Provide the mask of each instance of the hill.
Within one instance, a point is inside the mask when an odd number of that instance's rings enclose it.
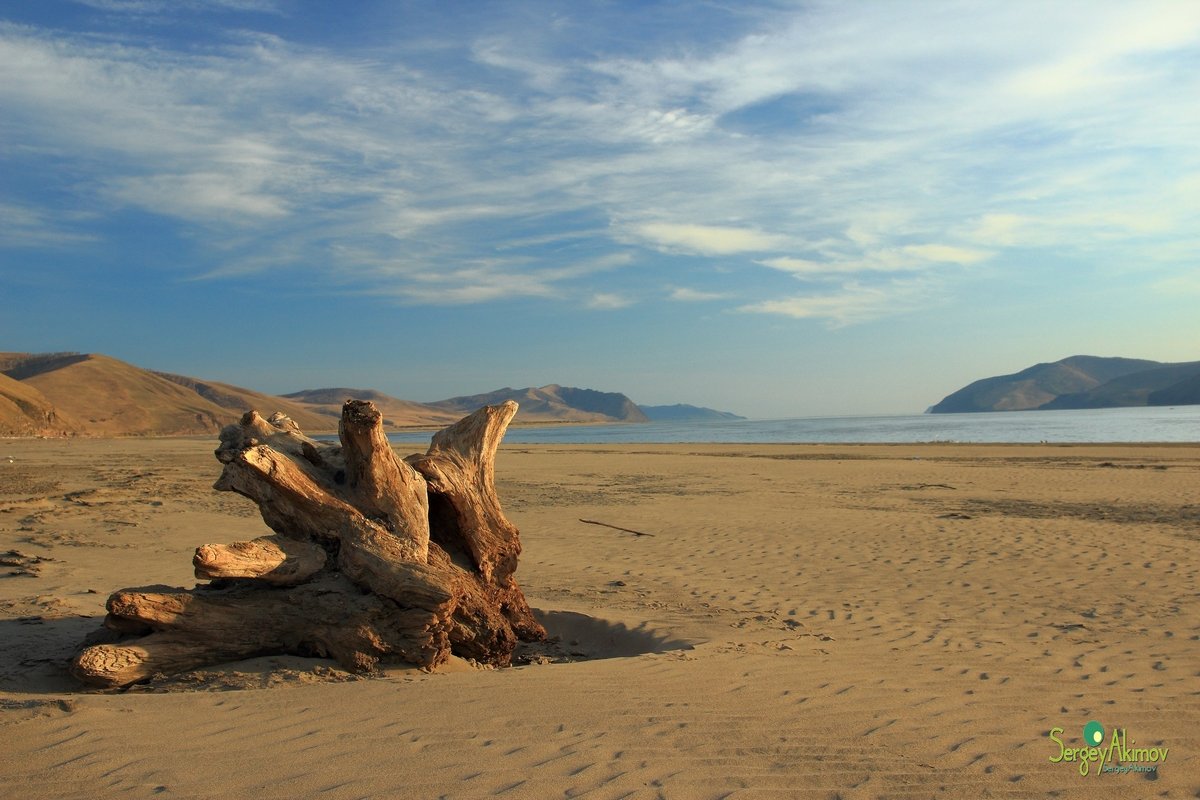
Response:
[[[1118,377],[1091,390],[1059,396],[1041,407],[1047,409],[1075,409],[1132,406],[1144,406],[1149,404],[1149,396],[1155,392],[1167,391],[1181,383],[1200,375],[1200,361],[1177,364],[1164,364],[1154,368]]]
[[[490,405],[510,400],[516,401],[520,407],[516,420],[520,422],[647,422],[648,418],[635,403],[623,394],[561,386],[553,384],[537,388],[514,389],[506,388],[483,394],[452,398],[427,404],[436,408],[454,412],[460,415],[469,413],[484,405]]]
[[[103,354],[4,354],[0,360],[5,375],[18,381],[22,386],[39,392],[61,416],[74,422],[72,431],[100,436],[212,434],[249,408],[266,409],[265,414],[278,410],[294,415],[300,425],[319,423],[326,429],[330,426],[324,419],[299,406],[237,387],[149,371],[104,355]]]
[[[743,420],[747,418],[732,413],[686,404],[676,404],[672,405],[652,406],[638,406],[650,421],[702,421]]]
[[[336,430],[343,402],[348,398],[371,400],[383,413],[388,428],[444,427],[485,405],[514,400],[521,404],[517,422],[647,422],[651,417],[624,394],[555,385],[521,389],[508,388],[429,403],[402,400],[371,389],[334,388],[310,389],[277,396],[225,383],[144,369],[102,354],[70,353],[0,353],[0,436],[76,434],[94,436],[160,435],[211,435],[252,408],[265,415],[281,410],[309,433],[326,433]],[[687,405],[647,407],[654,419],[741,419],[735,415]]]
[[[0,435],[13,436],[46,435],[59,435],[76,431],[78,426],[59,412],[40,391],[0,372]]]
[[[1151,394],[1174,389],[1200,373],[1200,362],[1175,363],[1170,364],[1140,359],[1073,356],[1057,362],[1038,364],[1013,374],[981,379],[949,395],[930,409],[929,413],[952,413],[1044,409],[1075,409],[1148,405]],[[1185,386],[1179,390],[1179,396],[1188,396]]]
[[[1195,405],[1200,404],[1200,375],[1199,373],[1160,390],[1151,392],[1147,397],[1147,404],[1153,406],[1182,405]]]
[[[327,431],[336,428],[336,420],[332,421],[319,409],[310,407],[306,404],[290,401],[285,398],[219,382],[205,381],[185,376],[167,373],[155,372],[154,374],[193,391],[201,397],[210,401],[231,414],[229,421],[233,421],[247,410],[254,409],[267,416],[278,411],[288,414],[304,431]]]
[[[213,434],[252,407],[267,415],[282,410],[308,431],[329,431],[337,426],[325,416],[293,402],[237,386],[147,370],[104,355],[72,353],[35,354],[0,353],[0,371],[6,381],[4,394],[15,404],[18,392],[24,392],[24,402],[39,401],[46,407],[33,411],[33,416],[50,421],[40,426],[0,424],[0,430],[10,435],[45,433],[77,433],[97,436]]]
[[[398,427],[408,427],[441,426],[451,424],[461,418],[462,414],[420,403],[399,399],[375,390],[344,388],[307,389],[282,396],[301,404],[314,412],[331,418],[335,427],[340,416],[343,402],[349,398],[372,401],[383,414],[385,426]]]

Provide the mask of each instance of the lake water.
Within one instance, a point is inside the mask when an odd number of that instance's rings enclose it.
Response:
[[[1200,406],[1179,406],[1080,410],[875,416],[811,417],[799,419],[582,425],[572,424],[510,427],[503,442],[513,444],[734,443],[900,443],[945,442],[989,443],[1200,442]],[[392,442],[428,444],[430,432],[389,433]]]

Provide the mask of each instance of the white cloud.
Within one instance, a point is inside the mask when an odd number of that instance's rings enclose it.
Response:
[[[668,110],[652,109],[637,112],[629,117],[626,129],[629,136],[643,139],[656,144],[686,141],[697,137],[708,131],[713,126],[713,117],[692,113],[683,108],[673,108]]]
[[[1021,240],[1022,229],[1027,228],[1029,220],[1020,215],[1009,213],[988,213],[978,218],[970,235],[972,240],[985,244],[1000,246],[1013,246]]]
[[[798,275],[813,274],[823,274],[833,272],[846,271],[843,266],[806,259],[790,257],[777,257],[758,261],[759,264],[781,271]],[[855,265],[849,265],[851,272],[855,269]]]
[[[860,282],[849,282],[831,291],[796,295],[785,298],[768,300],[743,306],[739,310],[744,312],[780,315],[797,319],[825,320],[831,327],[842,327],[930,307],[943,301],[938,285],[917,279],[879,284],[867,284]]]
[[[141,14],[158,14],[181,10],[206,10],[221,9],[235,11],[247,11],[281,13],[278,4],[272,0],[74,0],[76,3],[109,12]]]
[[[262,181],[213,172],[181,175],[157,175],[138,178],[125,178],[114,181],[109,193],[115,198],[157,212],[179,217],[205,220],[218,219],[230,221],[236,224],[253,224],[263,219],[283,217],[288,213],[286,204],[282,197],[263,191]]]
[[[914,225],[914,208],[877,208],[867,210],[856,210],[845,228],[845,239],[864,250],[878,247],[882,244],[892,241],[898,235],[904,235],[910,232]]]
[[[405,265],[399,270],[401,281],[384,283],[386,287],[371,293],[391,295],[409,302],[434,305],[465,305],[524,297],[556,297],[558,293],[551,284],[535,273],[510,272],[488,266],[482,266],[450,271],[430,270],[424,265]]]
[[[417,233],[426,228],[434,228],[444,226],[455,226],[485,219],[503,217],[511,213],[511,209],[499,205],[467,204],[436,208],[424,207],[417,204],[420,200],[404,201],[395,204],[392,199],[385,198],[382,202],[386,205],[396,205],[391,222],[385,228],[389,233],[400,239]]]
[[[1048,58],[1016,72],[1011,77],[1007,87],[1013,94],[1050,100],[1072,99],[1082,93],[1117,90],[1138,82],[1137,68],[1131,72],[1130,58],[1145,53],[1168,51],[1193,45],[1200,26],[1200,9],[1193,2],[1158,4],[1153,13],[1145,13],[1145,8],[1107,6],[1101,9],[1101,25],[1085,32],[1091,35],[1073,40],[1065,50],[1052,51]]]
[[[919,245],[909,245],[902,248],[904,253],[919,261],[927,262],[950,263],[964,265],[974,264],[989,258],[992,254],[986,251],[971,248],[942,244],[931,243]]]
[[[0,244],[18,247],[57,247],[87,243],[97,241],[93,235],[69,230],[64,224],[89,221],[95,218],[93,213],[60,210],[57,214],[50,215],[42,209],[21,204],[0,201]]]
[[[787,244],[785,237],[750,228],[662,222],[664,223],[644,223],[631,226],[630,232],[655,246],[667,249],[709,255],[725,255],[748,252],[759,252],[778,248]]]
[[[924,271],[941,264],[971,265],[985,260],[991,256],[991,252],[978,249],[937,243],[908,245],[892,248],[868,250],[855,256],[843,256],[833,252],[824,260],[805,259],[786,256],[760,260],[755,263],[802,277],[857,273],[912,271]]]
[[[730,296],[725,293],[704,291],[683,287],[675,287],[670,292],[668,296],[672,301],[689,302],[704,302],[725,299]]]
[[[604,292],[597,292],[592,295],[586,304],[588,308],[598,310],[613,310],[625,308],[633,304],[632,300],[619,294]]]
[[[1165,192],[1157,204],[1158,208],[1123,208],[1097,204],[1085,210],[1062,209],[1055,213],[1038,216],[1003,213],[986,214],[973,221],[965,231],[965,237],[979,244],[997,247],[1060,247],[1069,242],[1082,251],[1093,250],[1096,244],[1141,240],[1146,237],[1183,231],[1186,219],[1194,215],[1183,206],[1174,204]]]
[[[597,289],[582,277],[607,271],[599,295],[638,296],[618,268],[633,262],[624,245],[637,244],[672,257],[643,259],[641,271],[664,270],[658,285],[685,284],[688,259],[721,258],[726,270],[754,272],[757,264],[800,277],[825,294],[756,304],[831,319],[866,318],[874,284],[839,284],[850,276],[877,281],[885,274],[938,275],[1000,257],[1007,248],[1042,247],[1110,263],[1156,259],[1161,270],[1191,268],[1185,257],[1196,230],[1200,74],[1177,61],[1200,43],[1200,4],[1176,3],[1003,4],[972,7],[899,3],[757,8],[728,30],[710,30],[701,46],[682,33],[668,44],[647,28],[614,43],[607,30],[588,31],[586,11],[565,7],[553,24],[521,30],[399,32],[396,48],[335,50],[232,29],[193,48],[139,36],[73,34],[0,23],[0,155],[65,166],[76,207],[109,208],[114,199],[204,228],[219,275],[300,263],[325,280],[430,303],[475,302],[514,296],[581,297]],[[16,199],[30,214],[19,227],[29,241],[50,241],[48,230],[70,235],[74,222],[30,195]],[[187,9],[278,11],[283,6],[263,0],[187,0]],[[106,10],[156,14],[168,5],[158,0],[88,0]],[[512,257],[482,273],[464,267],[499,253]],[[680,288],[666,298],[699,300]]]
[[[472,55],[475,60],[486,65],[522,74],[531,86],[543,91],[553,91],[558,84],[568,76],[568,70],[543,58],[538,57],[526,49],[514,46],[501,38],[485,38],[474,43],[472,47]]]

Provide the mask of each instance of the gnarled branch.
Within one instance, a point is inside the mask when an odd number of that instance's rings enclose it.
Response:
[[[201,545],[193,561],[197,577],[214,583],[188,590],[159,587],[121,590],[109,598],[106,626],[120,636],[141,638],[85,647],[73,662],[73,672],[86,683],[117,687],[167,672],[271,653],[324,654],[357,671],[370,669],[381,660],[400,660],[430,668],[452,654],[498,665],[508,664],[517,641],[545,637],[514,578],[520,547],[518,531],[504,515],[494,489],[494,457],[505,430],[516,411],[516,403],[485,407],[436,435],[426,455],[397,459],[383,432],[381,415],[371,403],[349,400],[344,406],[339,432],[340,446],[308,439],[290,419],[278,414],[267,420],[253,411],[222,431],[216,457],[225,466],[214,488],[239,493],[254,501],[274,534],[247,542]]]

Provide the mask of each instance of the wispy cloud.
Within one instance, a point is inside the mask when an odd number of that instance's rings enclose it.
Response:
[[[961,265],[970,265],[986,260],[992,253],[980,249],[935,243],[929,243],[866,251],[854,257],[831,254],[819,259],[807,259],[784,256],[762,260],[756,263],[781,271],[800,276],[815,276],[831,274],[910,271],[927,271],[933,266],[946,264]]]
[[[634,303],[631,299],[616,293],[604,292],[598,292],[593,294],[588,300],[586,304],[588,308],[596,310],[614,310],[628,307]]]
[[[665,300],[741,303],[742,310],[850,324],[941,301],[956,275],[1032,247],[1109,262],[1151,257],[1162,274],[1193,267],[1183,255],[1200,222],[1195,175],[1200,174],[1200,72],[1192,68],[1200,41],[1200,5],[1168,2],[961,6],[926,3],[763,5],[705,27],[621,23],[634,34],[615,38],[600,6],[563,6],[538,27],[484,22],[467,33],[451,26],[398,32],[391,47],[314,46],[283,33],[251,32],[263,20],[284,19],[287,6],[267,0],[187,0],[188,11],[258,12],[217,33],[129,35],[0,23],[0,157],[31,172],[51,168],[73,176],[45,197],[34,191],[6,195],[26,215],[6,228],[29,243],[105,231],[55,214],[64,193],[79,207],[149,212],[212,244],[193,271],[223,278],[298,264],[331,285],[432,305],[538,297],[608,308],[645,294],[628,281],[658,270],[658,286],[687,286],[692,269],[721,267],[743,277],[736,293],[674,288]],[[157,0],[82,0],[98,12],[160,15],[158,30],[168,30],[172,5]],[[799,278],[796,297],[779,298],[778,286],[753,279],[764,267]],[[703,29],[703,46],[689,46],[686,32],[667,40],[654,31]],[[680,14],[735,14],[706,6]],[[607,282],[599,291],[589,279],[600,271]]]
[[[721,292],[703,291],[685,287],[675,287],[669,292],[668,296],[670,300],[682,302],[709,302],[727,299],[731,295]]]
[[[551,282],[538,273],[506,270],[498,266],[481,265],[448,271],[429,270],[423,271],[402,270],[397,276],[406,272],[406,280],[380,283],[384,288],[372,291],[373,294],[389,295],[406,302],[436,305],[453,305],[474,304],[516,297],[555,297],[559,295]]]
[[[180,175],[165,174],[117,179],[109,186],[109,195],[116,200],[176,217],[195,220],[223,220],[236,224],[253,224],[265,218],[278,218],[288,215],[286,199],[268,190],[262,178],[242,173],[232,175],[215,172],[200,172]]]
[[[43,209],[20,204],[0,202],[0,246],[47,248],[70,246],[97,241],[95,236],[82,231],[73,230],[72,226],[95,218],[94,214],[83,212],[61,212],[52,216]]]
[[[148,14],[158,14],[182,10],[223,10],[281,13],[278,3],[273,0],[73,0],[75,3],[108,12],[117,13]]]
[[[787,241],[785,237],[750,228],[710,225],[654,222],[638,224],[630,227],[631,233],[647,241],[653,246],[675,251],[708,255],[726,255],[738,253],[770,251],[786,246]]]
[[[745,305],[738,310],[746,312],[778,315],[799,319],[823,320],[831,327],[836,328],[934,307],[944,302],[944,294],[937,283],[921,279],[891,280],[882,284],[870,284],[854,281],[843,284],[837,288]]]

